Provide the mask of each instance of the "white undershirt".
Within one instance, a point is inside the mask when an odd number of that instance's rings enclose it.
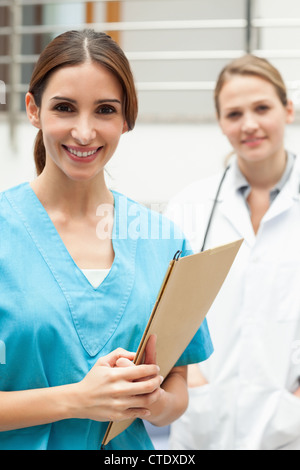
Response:
[[[92,286],[95,288],[99,287],[104,280],[106,278],[110,271],[110,269],[82,269],[83,274],[84,274]]]

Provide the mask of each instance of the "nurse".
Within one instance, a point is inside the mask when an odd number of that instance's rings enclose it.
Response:
[[[171,201],[167,213],[183,228],[195,251],[217,246],[240,238],[244,239],[243,246],[223,287],[207,317],[215,352],[205,364],[189,367],[190,403],[187,412],[172,426],[171,435],[172,449],[300,449],[300,364],[299,357],[300,321],[300,159],[285,148],[284,138],[286,125],[293,122],[294,114],[292,102],[288,100],[285,85],[278,71],[266,60],[248,54],[228,64],[220,74],[215,91],[215,103],[219,125],[232,146],[233,154],[224,173],[192,184]]]
[[[133,129],[137,115],[137,99],[132,75],[128,61],[119,47],[107,34],[86,30],[82,32],[71,31],[58,36],[46,48],[37,62],[26,98],[27,114],[32,125],[39,129],[34,152],[38,178],[6,191],[0,195],[0,338],[5,348],[5,360],[0,363],[0,449],[99,449],[109,421],[137,418],[131,426],[107,445],[108,449],[148,449],[154,448],[143,425],[142,418],[158,426],[167,425],[182,413],[187,405],[186,369],[188,364],[206,359],[213,350],[205,322],[167,377],[161,377],[155,361],[155,337],[150,337],[143,365],[133,366],[132,362],[170,260],[179,249],[185,255],[190,253],[185,241],[166,219],[107,187],[104,176],[105,167],[114,154],[123,133]],[[171,235],[164,238],[161,233]]]

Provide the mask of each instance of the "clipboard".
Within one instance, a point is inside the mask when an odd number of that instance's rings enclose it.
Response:
[[[149,337],[153,334],[157,335],[156,350],[156,356],[161,376],[166,377],[189,344],[200,327],[224,282],[244,240],[238,241],[207,250],[203,252],[180,258],[181,252],[177,252],[169,265],[163,281],[149,320],[138,348],[134,362],[137,365],[142,364],[145,348]],[[130,426],[135,419],[130,419],[120,422],[110,422],[102,442],[101,448],[105,447],[110,441]]]

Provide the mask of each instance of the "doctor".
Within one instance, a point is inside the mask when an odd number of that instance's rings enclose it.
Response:
[[[224,174],[191,185],[172,200],[166,214],[181,225],[196,252],[244,237],[243,246],[221,291],[208,315],[208,319],[215,352],[205,364],[189,366],[190,403],[187,412],[171,427],[171,447],[175,449],[248,449],[253,450],[300,449],[300,203],[300,162],[298,157],[285,150],[284,135],[286,124],[292,123],[294,115],[292,103],[288,100],[285,86],[279,73],[267,60],[248,55],[231,62],[220,74],[215,91],[215,101],[218,119],[221,129],[233,147],[234,153]]]

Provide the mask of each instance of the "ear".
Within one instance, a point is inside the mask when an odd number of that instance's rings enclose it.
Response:
[[[286,108],[286,123],[289,124],[293,123],[294,121],[295,115],[295,111],[293,102],[290,100],[289,99]]]
[[[27,93],[25,98],[26,110],[29,120],[33,126],[39,128],[37,129],[41,129],[40,119],[39,114],[39,109],[35,102],[34,96],[30,93]]]
[[[128,126],[127,121],[125,121],[123,127],[122,134],[123,134],[129,131],[129,130]]]

